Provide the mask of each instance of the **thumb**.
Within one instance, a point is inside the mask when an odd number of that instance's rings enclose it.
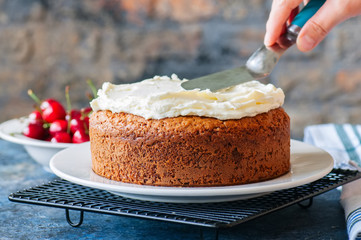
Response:
[[[300,51],[305,52],[309,51],[316,47],[326,36],[331,30],[335,26],[349,17],[346,12],[340,13],[340,7],[338,2],[343,2],[338,0],[335,1],[331,0],[327,0],[324,4],[313,17],[308,20],[301,30],[298,36],[297,41],[297,46]]]
[[[330,30],[325,27],[319,23],[315,22],[316,21],[309,20],[305,26],[302,29],[298,36],[297,41],[296,43],[299,50],[303,52],[311,51],[314,48],[324,39]]]

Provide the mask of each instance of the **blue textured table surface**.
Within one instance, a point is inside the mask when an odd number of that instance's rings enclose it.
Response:
[[[8,200],[8,194],[53,180],[56,176],[47,172],[39,165],[31,159],[22,146],[0,140],[0,239],[125,239],[129,240],[138,239],[203,239],[215,239],[215,229],[197,227],[188,225],[127,217],[85,212],[83,225],[76,228],[70,226],[66,221],[64,209],[55,208],[12,202]],[[339,203],[339,191],[333,190],[314,198],[312,207],[303,210],[297,204],[228,229],[221,229],[218,236],[220,240],[241,239],[347,239],[346,229],[343,210]],[[76,219],[77,215],[72,217]]]

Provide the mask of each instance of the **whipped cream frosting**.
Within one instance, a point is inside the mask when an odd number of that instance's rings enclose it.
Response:
[[[181,83],[189,80],[185,79],[181,80],[174,73],[171,77],[163,76],[157,76],[137,83],[116,85],[108,82],[104,83],[101,89],[98,90],[98,97],[90,102],[93,111],[105,110],[109,110],[113,112],[123,112],[141,116],[147,119],[158,119],[181,116],[200,116],[217,118],[221,120],[234,119],[239,119],[246,116],[251,117],[282,106],[284,101],[284,94],[281,88],[277,88],[271,84],[266,85],[256,81],[252,81],[244,83],[225,89],[215,92],[208,90],[186,90],[181,87]]]

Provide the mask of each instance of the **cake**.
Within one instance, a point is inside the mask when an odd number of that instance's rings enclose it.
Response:
[[[196,187],[237,185],[264,181],[281,176],[290,171],[290,119],[282,107],[284,99],[283,91],[270,84],[264,85],[255,80],[213,93],[208,90],[185,90],[179,85],[187,79],[180,80],[176,75],[159,77],[159,76],[136,83],[116,85],[106,82],[98,92],[98,97],[91,102],[93,113],[90,118],[90,140],[92,168],[95,173],[108,179],[128,183],[158,186]]]

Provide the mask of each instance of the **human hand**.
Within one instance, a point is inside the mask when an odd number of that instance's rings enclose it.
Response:
[[[302,28],[298,36],[296,44],[299,50],[305,52],[310,51],[320,43],[331,30],[334,27],[340,23],[350,18],[361,14],[361,0],[327,0],[322,7],[318,10],[314,16],[310,18]],[[273,0],[272,7],[266,26],[266,32],[264,40],[264,44],[267,46],[271,46],[279,41],[280,37],[286,30],[287,24],[289,24],[298,11],[298,7],[302,2],[302,0]]]

